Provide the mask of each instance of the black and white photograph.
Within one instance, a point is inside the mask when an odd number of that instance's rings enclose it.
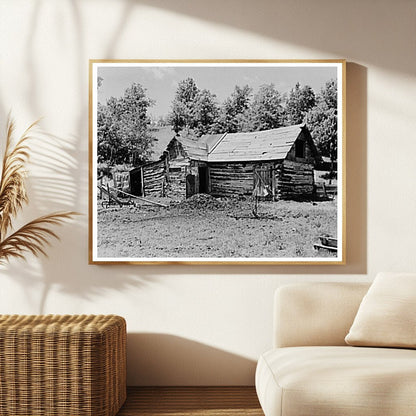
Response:
[[[90,69],[90,263],[191,263],[343,264],[345,260],[345,60],[293,61],[113,61],[91,60]]]

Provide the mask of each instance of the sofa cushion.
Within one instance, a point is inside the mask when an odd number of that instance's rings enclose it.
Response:
[[[256,387],[259,400],[266,416],[350,416],[354,415],[367,416],[402,416],[416,415],[416,350],[377,348],[355,348],[347,346],[323,347],[294,347],[274,349],[262,355],[258,363],[256,373]]]
[[[278,288],[275,293],[274,312],[274,332],[273,347],[310,346],[346,346],[345,337],[352,324],[363,297],[367,292],[370,285],[366,283],[345,283],[325,282],[319,283],[308,283],[291,284]]]
[[[404,274],[380,273],[375,279],[362,301],[350,330],[345,339],[346,343],[350,345],[359,346],[395,347],[410,348],[416,348],[416,274]]]

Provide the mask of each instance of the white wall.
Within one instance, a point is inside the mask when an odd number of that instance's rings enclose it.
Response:
[[[59,231],[62,239],[49,250],[49,259],[29,258],[28,263],[15,261],[0,270],[0,313],[115,313],[124,316],[128,323],[128,384],[162,385],[171,384],[252,384],[257,355],[271,346],[271,327],[272,295],[275,288],[285,283],[305,281],[361,281],[373,279],[377,271],[416,271],[416,170],[415,166],[416,96],[416,1],[356,0],[229,1],[181,0],[1,0],[0,5],[0,124],[3,132],[8,111],[12,109],[20,130],[39,117],[44,134],[34,143],[30,176],[31,203],[21,221],[58,209],[74,209],[86,214]],[[88,62],[89,58],[282,58],[347,58],[347,171],[347,236],[348,264],[344,266],[92,266],[87,265],[88,216]]]

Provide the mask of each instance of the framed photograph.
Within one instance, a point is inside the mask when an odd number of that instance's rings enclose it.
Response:
[[[89,259],[91,264],[135,263],[143,264],[345,264],[345,60],[243,60],[193,61],[171,60],[90,60],[89,109],[90,162]]]

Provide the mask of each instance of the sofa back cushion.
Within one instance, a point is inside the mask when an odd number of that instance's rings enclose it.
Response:
[[[358,346],[389,347],[416,348],[416,273],[379,273],[363,299],[351,328],[345,340],[349,345]]]
[[[353,321],[363,297],[368,290],[370,284],[364,283],[334,283],[311,283],[295,284],[281,287],[275,291],[274,314],[274,347],[309,346],[346,346],[345,337]]]

